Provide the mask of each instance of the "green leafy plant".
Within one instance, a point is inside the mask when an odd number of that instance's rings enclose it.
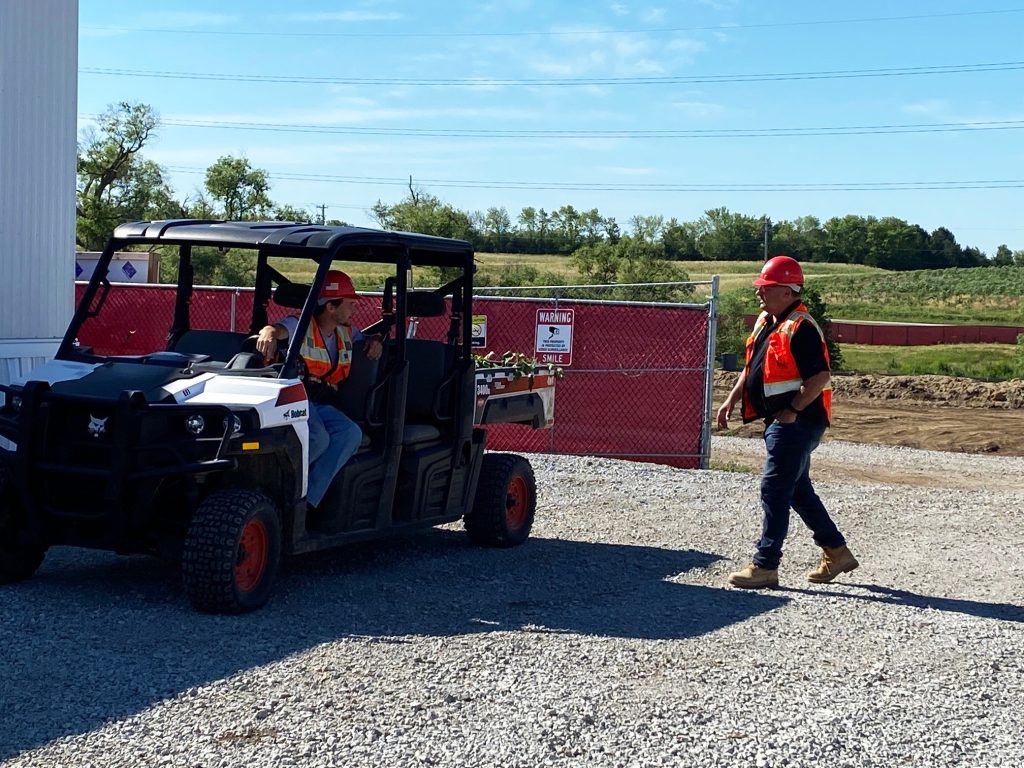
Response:
[[[483,355],[472,355],[477,369],[498,368],[510,368],[513,380],[526,376],[532,389],[534,376],[538,373],[553,376],[557,379],[565,377],[563,369],[548,363],[540,362],[535,358],[519,352],[507,351],[498,359],[493,351]]]

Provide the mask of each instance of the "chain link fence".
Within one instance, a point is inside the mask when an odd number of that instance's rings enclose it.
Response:
[[[556,389],[555,425],[545,434],[508,424],[492,429],[487,443],[496,448],[524,445],[543,452],[601,456],[669,464],[682,467],[707,467],[710,453],[710,419],[714,348],[714,311],[717,301],[717,285],[713,282],[551,287],[539,298],[536,287],[481,289],[474,305],[474,315],[486,317],[486,345],[479,351],[499,357],[509,349],[544,359],[552,329],[565,328],[546,319],[565,319],[565,312],[571,309],[571,354]],[[708,295],[699,303],[693,300],[702,288]]]
[[[474,301],[475,353],[499,359],[508,351],[548,360],[565,374],[556,387],[555,424],[548,430],[536,430],[516,425],[489,426],[488,446],[495,449],[589,455],[655,462],[690,468],[706,468],[709,462],[717,280],[706,282],[617,285],[497,287],[478,288]],[[143,354],[166,348],[166,332],[172,322],[175,294],[173,286],[112,284],[102,312],[83,327],[80,341],[104,355]],[[195,289],[191,306],[192,328],[247,332],[251,321],[251,289],[204,287]],[[422,318],[411,331],[418,337],[445,339],[449,323],[442,318]],[[353,322],[363,328],[379,319],[380,305],[368,295],[358,306]],[[294,312],[271,303],[267,310],[272,322]],[[76,283],[77,298],[81,298],[85,285]],[[556,340],[552,327],[564,336]]]

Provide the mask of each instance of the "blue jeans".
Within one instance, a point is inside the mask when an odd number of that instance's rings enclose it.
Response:
[[[336,474],[358,449],[363,435],[360,427],[334,406],[310,402],[310,408],[308,420],[309,436],[309,465],[307,501],[314,506],[319,505]]]
[[[763,512],[762,534],[753,559],[754,564],[767,569],[777,569],[782,557],[782,547],[788,531],[791,506],[813,533],[815,543],[822,547],[836,547],[844,545],[845,541],[814,489],[809,476],[811,452],[818,446],[826,427],[805,424],[799,421],[789,424],[781,424],[777,420],[765,429],[764,434],[767,456],[761,483],[761,501]]]

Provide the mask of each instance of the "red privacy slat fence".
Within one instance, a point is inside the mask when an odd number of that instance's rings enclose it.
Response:
[[[488,446],[493,449],[603,456],[648,461],[690,468],[706,467],[710,451],[710,385],[713,327],[713,301],[703,304],[680,304],[477,296],[474,300],[473,316],[486,318],[486,344],[473,351],[483,354],[515,351],[535,355],[539,309],[573,310],[571,360],[556,388],[555,425],[546,431],[508,424],[489,427]],[[113,284],[102,312],[83,327],[80,342],[103,354],[132,355],[164,349],[173,314],[174,288],[168,286]],[[231,288],[197,288],[191,303],[192,328],[248,331],[251,317],[252,290]],[[380,318],[380,298],[369,295],[358,306],[354,322],[363,328]],[[414,333],[419,337],[444,338],[449,327],[441,318],[426,318],[418,322]],[[272,321],[295,312],[272,304],[269,309]],[[76,284],[77,294],[80,298],[85,284]]]

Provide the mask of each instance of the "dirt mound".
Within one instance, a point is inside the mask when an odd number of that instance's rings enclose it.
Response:
[[[833,391],[837,399],[881,402],[892,401],[908,404],[918,403],[936,405],[945,405],[963,408],[998,408],[1007,409],[1024,408],[1024,380],[1017,379],[1009,381],[989,382],[939,375],[903,376],[890,376],[870,374],[833,374]],[[738,373],[715,371],[715,389],[723,388],[727,389],[734,384]]]
[[[986,382],[946,376],[837,375],[833,377],[834,399],[834,421],[825,439],[896,445],[943,451],[1024,455],[1024,382],[1017,380],[1006,382]],[[724,399],[739,374],[717,371],[715,377],[715,410]],[[729,431],[720,434],[753,437],[759,436],[763,427],[760,421],[741,426],[738,412],[734,412]]]

